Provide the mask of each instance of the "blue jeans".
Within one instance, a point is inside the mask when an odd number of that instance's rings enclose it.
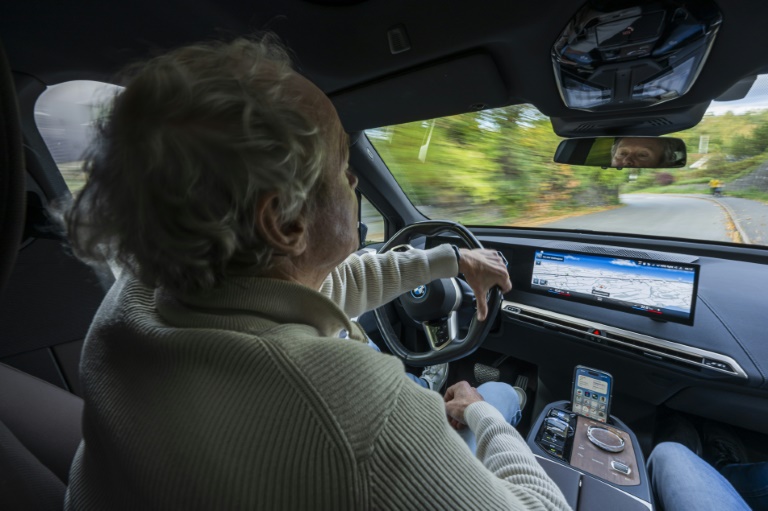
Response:
[[[507,422],[516,427],[521,420],[522,414],[520,407],[519,397],[516,391],[508,384],[500,382],[488,382],[480,385],[477,389],[485,401],[492,405],[500,412]],[[468,428],[464,428],[458,432],[468,445],[473,454],[476,454],[476,441],[474,433]]]
[[[522,415],[520,407],[519,397],[516,391],[508,384],[500,382],[488,382],[480,385],[477,389],[485,401],[493,405],[512,426],[516,426],[520,422]],[[476,454],[476,446],[475,435],[468,427],[458,432],[466,442],[473,454]],[[425,388],[429,388],[426,381],[410,373],[406,373],[407,376],[419,385]],[[377,351],[380,351],[377,345],[369,338],[368,345]]]
[[[663,442],[654,448],[648,460],[648,470],[657,505],[662,509],[669,511],[693,510],[702,511],[749,511],[750,508],[731,483],[713,467],[682,444],[671,442]],[[764,490],[767,484],[764,478],[762,484]]]
[[[752,508],[755,511],[768,511],[768,462],[733,464],[723,467],[720,472],[733,486],[736,490]]]
[[[411,373],[407,372],[406,371],[406,376],[419,385],[425,388],[429,389],[429,385],[428,384],[425,380]]]

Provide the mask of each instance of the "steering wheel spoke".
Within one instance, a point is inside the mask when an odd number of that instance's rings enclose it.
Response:
[[[426,337],[432,351],[439,351],[443,349],[453,342],[457,341],[459,337],[458,315],[456,311],[452,311],[447,318],[444,318],[422,322],[422,324]]]

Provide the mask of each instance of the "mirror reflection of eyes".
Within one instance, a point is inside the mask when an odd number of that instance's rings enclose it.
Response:
[[[648,159],[653,156],[649,153],[644,151],[633,154],[629,151],[625,150],[620,150],[615,154],[620,157],[625,158],[629,156],[633,156],[640,159]]]

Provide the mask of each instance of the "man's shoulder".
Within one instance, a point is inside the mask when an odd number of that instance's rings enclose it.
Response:
[[[402,362],[395,357],[383,354],[356,340],[339,338],[314,336],[306,329],[295,329],[286,325],[280,328],[284,333],[291,332],[290,338],[274,343],[273,347],[285,355],[288,363],[311,382],[314,388],[320,390],[330,398],[340,397],[358,394],[371,397],[381,395],[391,396],[403,381],[404,371]]]
[[[405,376],[402,362],[397,358],[377,352],[366,345],[354,340],[316,337],[284,343],[275,346],[286,358],[286,367],[294,366],[297,386],[306,386],[305,391],[313,395],[317,406],[330,413],[359,457],[368,455],[373,447],[373,441],[380,431],[389,413],[395,408],[398,397],[404,385],[411,384]]]

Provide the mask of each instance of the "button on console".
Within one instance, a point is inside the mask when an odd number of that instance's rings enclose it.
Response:
[[[631,468],[626,464],[616,460],[612,460],[611,465],[612,469],[623,474],[627,476],[631,474]]]

